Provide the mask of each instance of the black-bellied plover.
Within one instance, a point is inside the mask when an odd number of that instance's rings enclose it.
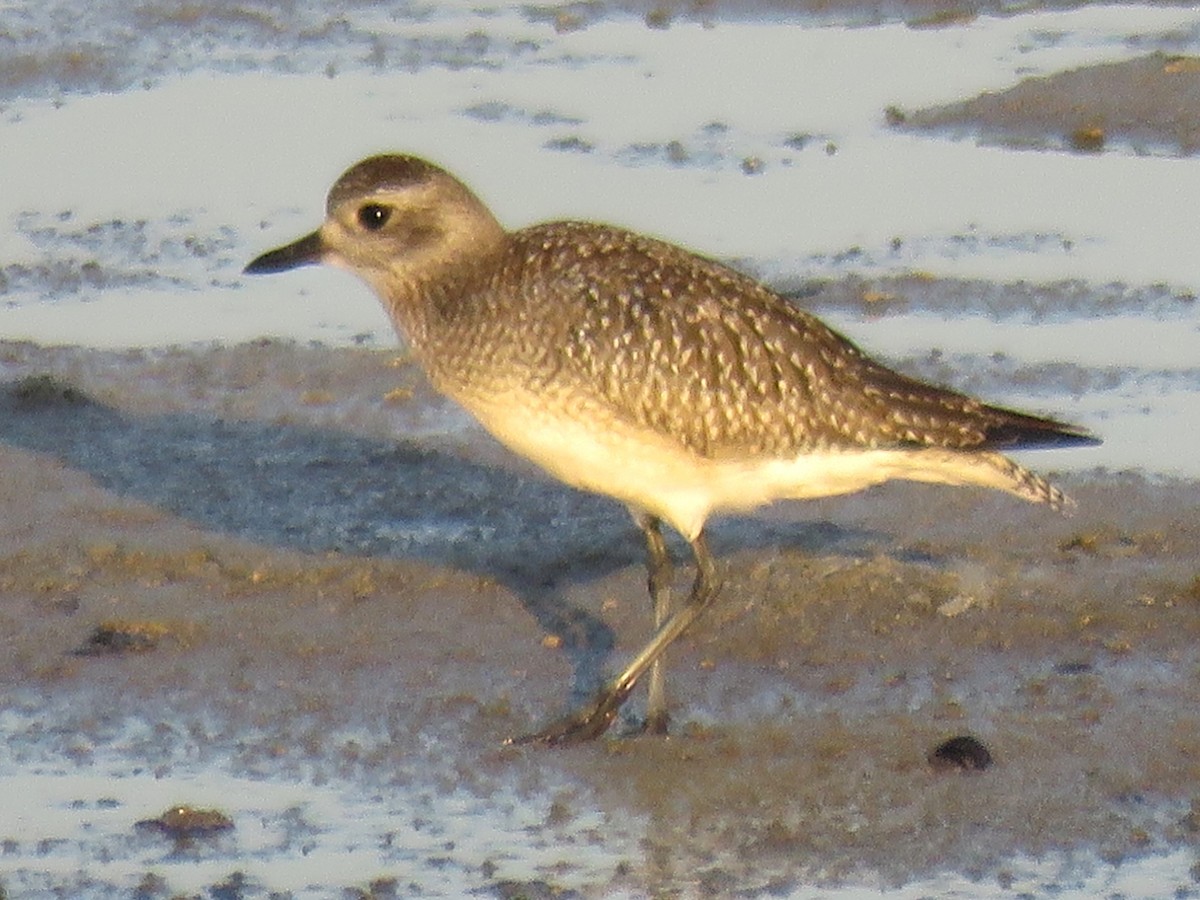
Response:
[[[661,656],[715,598],[719,587],[703,528],[716,512],[749,510],[779,499],[813,498],[852,492],[893,479],[988,487],[1060,509],[1068,501],[1058,489],[997,451],[1005,449],[1099,443],[1086,429],[997,407],[896,373],[869,358],[840,334],[746,275],[662,241],[596,223],[553,222],[509,233],[467,187],[440,167],[409,155],[381,155],[356,163],[332,186],[320,230],[251,261],[246,273],[273,273],[320,261],[349,269],[370,284],[435,386],[468,409],[501,442],[568,484],[626,503],[645,536],[656,631],[644,648],[588,705],[522,740],[558,743],[594,738],[605,731],[641,677],[651,671],[646,728],[663,732],[667,723]],[[667,522],[690,543],[698,571],[684,605],[671,609],[672,566],[659,523]]]

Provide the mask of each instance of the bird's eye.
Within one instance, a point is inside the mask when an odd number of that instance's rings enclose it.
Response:
[[[357,217],[361,226],[367,230],[374,231],[381,229],[387,222],[391,214],[391,208],[378,204],[366,204],[359,209]]]

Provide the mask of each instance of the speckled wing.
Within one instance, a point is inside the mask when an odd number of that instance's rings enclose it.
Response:
[[[538,260],[536,272],[525,272],[528,282],[558,295],[553,307],[563,312],[563,380],[585,390],[622,420],[670,436],[703,457],[718,458],[728,455],[784,456],[817,450],[920,446],[966,449],[1091,442],[1086,433],[1060,423],[988,406],[968,397],[903,376],[869,359],[845,338],[748,277],[674,246],[617,229],[582,223],[556,223],[520,232],[514,237],[531,250],[524,258]]]

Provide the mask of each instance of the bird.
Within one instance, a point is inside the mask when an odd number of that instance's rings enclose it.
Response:
[[[1000,407],[899,373],[874,360],[815,316],[745,273],[669,242],[611,225],[561,220],[508,231],[464,181],[417,155],[388,153],[365,158],[345,171],[328,192],[324,221],[316,231],[251,260],[245,274],[270,274],[320,262],[351,271],[372,289],[433,386],[465,408],[500,442],[566,484],[623,502],[643,535],[655,631],[642,649],[585,704],[510,742],[562,745],[604,735],[643,676],[649,681],[643,731],[665,735],[669,722],[663,654],[718,597],[721,582],[706,540],[706,524],[714,514],[749,511],[776,501],[845,495],[894,479],[994,489],[1063,511],[1071,504],[1063,492],[1001,452],[1020,448],[1086,446],[1101,443],[1087,428]],[[664,523],[686,539],[696,569],[690,592],[681,605],[672,601],[673,563],[663,532]]]

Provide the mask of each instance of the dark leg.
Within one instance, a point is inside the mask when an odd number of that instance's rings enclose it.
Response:
[[[636,518],[645,535],[647,547],[648,585],[654,611],[654,625],[656,633],[670,617],[673,567],[661,530],[659,518],[637,514]],[[647,734],[666,735],[668,730],[668,714],[665,690],[665,653],[652,663],[649,673],[647,709],[644,729]]]
[[[599,737],[609,726],[641,676],[660,658],[667,647],[690,627],[717,595],[719,586],[715,576],[715,568],[702,533],[690,542],[697,566],[697,574],[691,593],[683,607],[671,615],[623,672],[602,688],[594,703],[577,712],[558,720],[539,732],[506,741],[506,743],[538,743],[557,745],[581,742]]]

